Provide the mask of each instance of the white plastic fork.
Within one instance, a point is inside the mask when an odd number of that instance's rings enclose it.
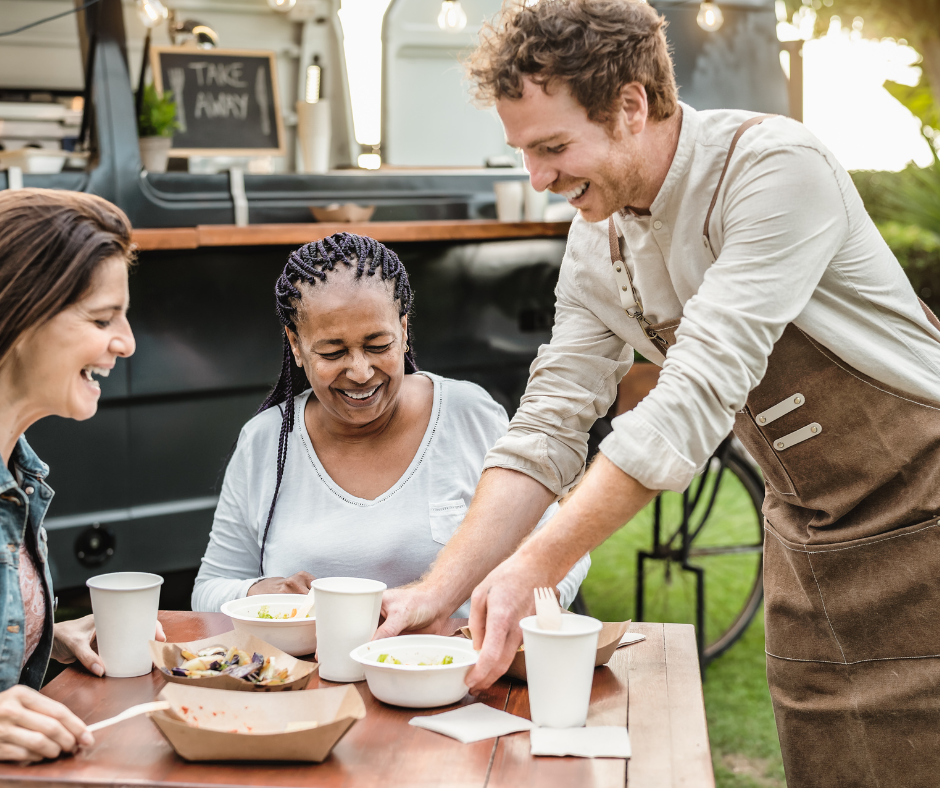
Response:
[[[101,729],[137,716],[155,711],[166,710],[170,708],[170,703],[166,701],[155,701],[134,706],[111,718],[87,726],[88,731],[95,732]]]
[[[297,608],[297,619],[306,618],[315,605],[315,589],[311,586],[304,602]]]
[[[561,611],[556,596],[552,589],[543,587],[534,589],[537,622],[539,629],[546,630],[561,630]]]

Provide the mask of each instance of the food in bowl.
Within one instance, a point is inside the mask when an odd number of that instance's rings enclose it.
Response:
[[[202,648],[196,654],[184,648],[180,649],[180,656],[184,661],[178,666],[171,668],[161,667],[162,672],[175,676],[197,678],[225,675],[263,686],[277,685],[287,683],[289,668],[277,669],[275,656],[266,657],[256,652],[251,655],[234,646],[228,648],[219,645]]]
[[[252,635],[293,656],[312,654],[316,649],[316,623],[315,608],[305,617],[300,617],[296,611],[307,604],[309,598],[303,594],[267,594],[247,597],[230,601],[222,605],[221,611],[232,620],[236,632]]]
[[[375,698],[389,704],[413,708],[428,708],[453,704],[462,699],[467,691],[465,677],[477,660],[477,654],[468,640],[434,635],[406,635],[369,642],[353,650],[349,657],[362,665],[369,688]]]
[[[279,613],[272,613],[269,608],[269,605],[262,605],[258,611],[256,617],[260,619],[276,620],[279,619],[281,620],[293,618],[297,616],[298,608],[292,608],[289,614],[285,612]],[[304,618],[310,618],[313,611],[313,609],[311,609]]]
[[[405,664],[422,666],[441,665],[453,664],[453,657],[449,655],[445,655],[440,662],[430,662],[404,663],[400,660],[388,654],[382,654],[377,658],[377,662],[387,662],[391,664],[401,665]]]

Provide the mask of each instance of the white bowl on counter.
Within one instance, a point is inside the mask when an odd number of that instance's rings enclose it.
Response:
[[[467,692],[465,677],[478,659],[469,639],[431,635],[406,635],[372,641],[356,648],[350,654],[351,658],[362,665],[369,688],[374,697],[388,704],[412,708],[429,708],[453,704],[461,700]],[[377,661],[382,654],[396,658],[406,665]],[[445,665],[436,664],[418,665],[419,662],[436,663],[446,656],[452,657],[453,663]]]
[[[290,614],[293,609],[301,607],[307,600],[307,596],[300,594],[267,594],[247,597],[230,601],[222,605],[221,611],[232,620],[236,632],[252,635],[293,656],[301,656],[314,653],[317,647],[315,608],[311,609],[307,618],[272,619],[258,618],[258,614],[262,607],[266,606],[272,615]]]

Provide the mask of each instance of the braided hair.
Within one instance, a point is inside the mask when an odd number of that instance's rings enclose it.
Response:
[[[410,314],[413,298],[407,272],[396,254],[375,239],[348,233],[337,233],[322,240],[308,243],[291,253],[286,264],[275,285],[276,312],[282,325],[297,334],[296,321],[302,295],[296,284],[302,282],[312,285],[328,281],[327,273],[334,270],[339,262],[355,270],[356,277],[380,275],[382,280],[392,282],[394,286],[392,294],[401,318]],[[284,332],[282,365],[278,381],[255,415],[281,404],[282,419],[278,445],[276,484],[262,538],[259,572],[263,576],[264,550],[282,480],[287,453],[289,435],[293,431],[295,418],[294,397],[311,386],[304,370],[294,364],[290,344]],[[417,372],[410,320],[407,329],[407,347],[404,357],[404,370],[407,375]]]

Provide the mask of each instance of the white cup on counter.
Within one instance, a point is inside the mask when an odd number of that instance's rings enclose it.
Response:
[[[545,213],[548,203],[548,198],[549,194],[547,189],[540,192],[533,187],[530,179],[525,183],[524,192],[524,220],[528,222],[541,222],[545,220]]]
[[[155,634],[161,587],[164,581],[159,575],[141,572],[119,572],[92,577],[86,581],[90,594],[96,629],[98,652],[104,664],[106,675],[113,678],[134,677],[149,674],[153,666],[149,645]]]
[[[315,103],[300,101],[296,102],[297,121],[297,138],[300,145],[303,163],[303,172],[308,173],[325,173],[329,171],[332,123],[329,99],[321,99]]]
[[[496,181],[493,186],[496,197],[496,205],[497,219],[502,222],[517,222],[522,221],[525,188],[523,182],[518,180]]]
[[[385,583],[373,580],[346,577],[318,578],[311,584],[316,593],[317,615],[317,655],[320,677],[332,682],[352,682],[364,680],[365,676],[362,666],[350,657],[350,652],[371,640],[377,629],[383,593],[387,587]]]
[[[598,638],[602,623],[592,617],[577,615],[562,615],[560,630],[546,630],[538,628],[536,616],[529,616],[520,622],[523,633],[531,721],[540,727],[557,728],[581,727],[586,723],[592,686]]]

